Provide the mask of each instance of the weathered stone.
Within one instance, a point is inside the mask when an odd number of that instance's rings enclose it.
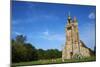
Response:
[[[92,52],[93,51],[89,50],[89,47],[88,49],[82,41],[80,41],[79,36],[78,27],[78,23],[76,18],[75,16],[73,22],[70,16],[68,16],[67,24],[66,29],[66,40],[65,45],[62,51],[62,61],[64,61],[66,59],[79,58],[86,57],[90,57]]]

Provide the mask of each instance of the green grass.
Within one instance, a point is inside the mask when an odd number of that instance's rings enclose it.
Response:
[[[37,65],[50,64],[54,64],[67,63],[72,63],[81,62],[85,62],[96,61],[96,57],[95,56],[91,57],[80,59],[71,59],[65,60],[63,63],[61,58],[55,59],[57,61],[52,62],[52,60],[51,59],[47,60],[42,60],[34,61],[26,62],[14,63],[11,65],[12,67],[19,66],[24,66],[33,65]]]
[[[96,57],[94,55],[93,57],[89,57],[80,59],[70,59],[72,60],[68,59],[70,60],[65,60],[66,63],[70,63],[81,62],[85,62],[96,61]]]

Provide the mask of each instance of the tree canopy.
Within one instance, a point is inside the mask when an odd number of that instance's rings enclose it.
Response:
[[[62,53],[60,53],[62,52],[57,49],[50,49],[46,50],[40,49],[36,49],[35,46],[32,46],[34,45],[30,43],[26,43],[26,38],[27,40],[26,36],[21,35],[17,35],[16,38],[11,40],[12,48],[12,61],[13,63],[16,62],[30,61],[39,60],[48,59],[61,58]]]

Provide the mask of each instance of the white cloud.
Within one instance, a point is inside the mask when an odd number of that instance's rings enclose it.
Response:
[[[25,35],[19,32],[12,32],[12,34],[17,35]]]
[[[47,29],[45,32],[44,31],[42,36],[41,34],[41,38],[49,40],[53,40],[60,41],[64,41],[65,40],[65,36],[62,34],[51,34]]]
[[[93,12],[91,12],[88,17],[90,19],[95,19],[95,13]]]
[[[13,32],[17,35],[20,35],[22,33],[17,32]]]
[[[49,35],[49,31],[47,30],[42,33],[46,36],[48,36]]]
[[[63,41],[65,37],[63,35],[59,34],[54,34],[52,35],[51,35],[47,38],[50,40],[54,40]]]
[[[20,35],[22,34],[18,32],[14,32],[15,35]]]

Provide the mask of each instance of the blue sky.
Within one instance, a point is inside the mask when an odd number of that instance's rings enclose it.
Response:
[[[95,17],[96,7],[94,6],[89,6],[75,5],[59,4],[42,3],[36,2],[25,2],[17,1],[13,1],[12,4],[12,14],[11,33],[11,37],[14,38],[18,35],[22,34],[26,36],[27,36],[27,42],[29,42],[33,44],[36,48],[49,49],[53,48],[54,50],[55,48],[61,50],[63,45],[65,45],[65,38],[66,34],[65,31],[65,27],[67,23],[68,12],[69,14],[69,11],[72,18],[73,18],[75,15],[78,21],[78,24],[80,40],[82,40],[86,45],[88,47],[92,49],[94,49],[95,41],[95,23],[96,25]]]

